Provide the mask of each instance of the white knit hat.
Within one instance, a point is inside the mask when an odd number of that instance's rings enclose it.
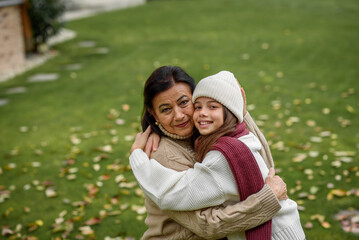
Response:
[[[226,107],[238,118],[239,122],[243,122],[243,106],[244,104],[240,86],[238,82],[232,73],[228,71],[222,71],[214,75],[209,76],[199,81],[199,83],[197,84],[193,94],[192,100],[194,103],[196,99],[200,97],[208,97],[213,99],[217,101]]]

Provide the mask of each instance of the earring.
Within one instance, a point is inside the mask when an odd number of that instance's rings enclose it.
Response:
[[[157,125],[158,127],[159,124],[156,120],[155,125]]]

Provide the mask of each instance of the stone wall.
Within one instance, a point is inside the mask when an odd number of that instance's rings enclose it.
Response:
[[[25,65],[25,50],[22,23],[20,4],[11,6],[0,7],[0,75],[7,73],[10,71],[15,71]]]

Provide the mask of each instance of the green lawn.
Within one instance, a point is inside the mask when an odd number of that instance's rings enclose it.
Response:
[[[221,70],[229,70],[235,74],[246,90],[249,109],[270,142],[277,170],[287,183],[291,198],[299,202],[301,218],[308,239],[358,239],[357,235],[343,231],[334,216],[341,210],[359,209],[359,156],[359,96],[359,6],[356,0],[340,1],[336,0],[294,1],[276,0],[263,2],[246,0],[178,0],[174,1],[150,1],[144,6],[101,14],[97,16],[67,23],[67,27],[77,32],[77,38],[57,46],[58,56],[41,66],[6,82],[0,84],[0,99],[8,99],[9,103],[0,108],[0,225],[2,229],[2,239],[31,239],[22,236],[44,239],[102,239],[106,237],[127,236],[139,239],[146,228],[142,211],[143,199],[128,164],[128,156],[133,137],[140,129],[139,120],[142,109],[142,88],[146,79],[155,68],[164,65],[179,65],[197,80]],[[60,76],[56,81],[36,83],[28,82],[28,78],[38,73],[56,73]],[[10,94],[5,92],[16,87],[26,87],[26,93]],[[68,71],[68,65],[80,64],[80,69]],[[95,46],[79,47],[85,41]],[[334,194],[331,200],[326,199]]]

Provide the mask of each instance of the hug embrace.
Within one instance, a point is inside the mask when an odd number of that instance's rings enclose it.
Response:
[[[134,174],[146,196],[147,217],[145,223],[149,226],[142,239],[244,239],[251,240],[264,239],[287,240],[304,240],[305,236],[301,223],[296,203],[287,196],[286,186],[280,177],[274,174],[274,164],[267,141],[256,125],[246,109],[246,101],[244,90],[231,72],[223,71],[203,79],[195,87],[195,82],[183,69],[173,66],[164,66],[155,70],[146,82],[144,92],[144,112],[142,120],[143,133],[139,133],[131,149],[130,163]]]

